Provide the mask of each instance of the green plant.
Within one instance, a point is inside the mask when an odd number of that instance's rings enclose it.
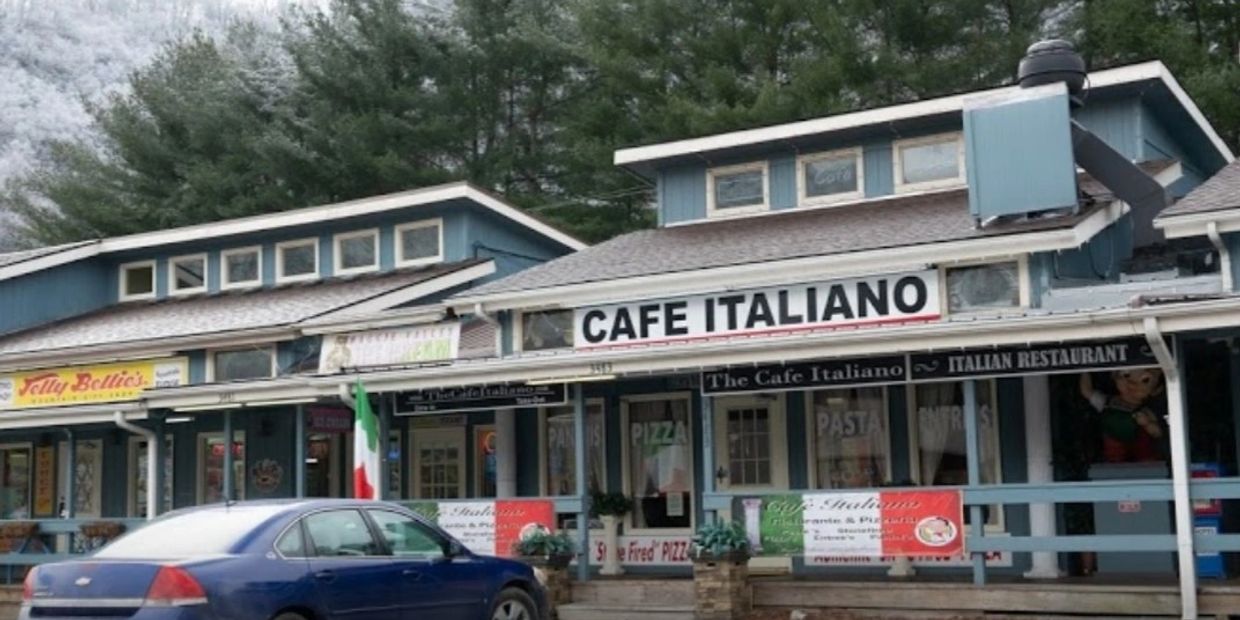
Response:
[[[604,516],[622,516],[629,513],[632,509],[634,504],[632,499],[620,492],[595,492],[591,497],[591,516],[595,517]]]
[[[565,533],[553,534],[549,532],[541,531],[531,534],[517,541],[513,547],[514,553],[519,556],[536,557],[548,557],[571,556],[574,552],[573,542],[569,535]]]
[[[723,556],[731,554],[748,554],[750,550],[749,542],[745,529],[741,523],[733,521],[716,521],[700,526],[693,540],[692,552],[695,557],[710,556]]]

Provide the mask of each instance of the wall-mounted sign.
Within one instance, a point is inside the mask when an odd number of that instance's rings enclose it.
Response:
[[[431,414],[464,411],[487,410],[501,408],[559,405],[567,403],[567,390],[565,384],[536,385],[515,384],[511,385],[476,386],[403,392],[396,396],[396,415]]]
[[[329,335],[324,336],[320,353],[319,372],[328,374],[351,368],[412,364],[455,359],[458,354],[461,326],[459,322],[440,324]]]
[[[937,270],[872,276],[862,278],[736,291],[694,296],[580,308],[574,310],[574,347],[579,349],[747,335],[773,334],[807,330],[933,320],[941,316]]]
[[[54,517],[56,506],[55,451],[54,446],[37,446],[35,450],[34,489],[34,504],[33,517]]]
[[[307,430],[312,433],[342,434],[353,430],[355,418],[354,412],[342,407],[320,406],[307,407]]]
[[[183,357],[175,357],[88,366],[79,366],[32,371],[0,376],[0,410],[72,405],[137,400],[145,389],[176,387],[188,384],[188,360]]]
[[[950,352],[914,354],[910,356],[911,380],[949,379],[971,377],[1078,372],[1108,368],[1157,366],[1158,362],[1146,341],[1138,337],[1113,341],[1048,344]]]
[[[627,565],[668,566],[691,564],[691,538],[686,535],[624,535],[617,538],[617,553],[620,563]],[[603,565],[608,545],[603,536],[596,536],[592,534],[589,541],[590,545],[589,561],[590,565]]]
[[[845,360],[827,360],[778,365],[736,367],[703,372],[701,381],[702,393],[707,394],[723,394],[737,392],[794,390],[809,388],[838,387],[872,384],[899,383],[907,380],[907,358],[901,355]]]
[[[555,515],[554,502],[547,500],[499,500],[494,501],[438,502],[412,502],[406,506],[429,519],[451,534],[472,552],[505,557],[512,557],[514,543],[536,532],[552,532],[555,527]]]

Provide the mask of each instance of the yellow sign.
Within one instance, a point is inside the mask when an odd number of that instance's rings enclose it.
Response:
[[[34,517],[56,517],[55,510],[55,449],[50,446],[38,446],[35,451],[35,467],[34,476],[35,482]]]
[[[188,382],[188,360],[183,357],[177,357],[89,366],[81,366],[31,371],[9,375],[0,375],[0,410],[137,400],[145,389],[183,386]]]

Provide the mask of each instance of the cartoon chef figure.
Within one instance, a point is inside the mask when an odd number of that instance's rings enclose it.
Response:
[[[1094,389],[1090,373],[1081,374],[1080,390],[1082,394],[1100,414],[1103,458],[1109,463],[1160,461],[1155,442],[1163,436],[1163,430],[1157,417],[1148,406],[1150,398],[1163,392],[1162,372],[1157,369],[1126,369],[1111,373],[1117,394],[1109,396]]]

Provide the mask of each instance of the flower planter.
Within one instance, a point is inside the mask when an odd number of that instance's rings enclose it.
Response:
[[[39,531],[38,523],[32,522],[8,522],[0,526],[0,552],[14,552],[23,548],[25,542],[36,537]]]
[[[101,521],[97,522],[84,523],[79,527],[82,535],[88,538],[109,541],[118,537],[124,532],[125,528],[123,524],[116,522]]]
[[[516,558],[535,569],[536,574],[541,574],[541,580],[546,587],[551,618],[558,617],[557,609],[559,605],[571,603],[571,584],[569,578],[568,567],[573,558],[569,553],[560,555],[520,556]]]
[[[696,620],[738,620],[746,616],[751,609],[750,593],[748,586],[748,561],[751,555],[746,552],[734,552],[722,554],[699,554],[693,558],[693,565],[695,589],[695,611],[694,616]]]

